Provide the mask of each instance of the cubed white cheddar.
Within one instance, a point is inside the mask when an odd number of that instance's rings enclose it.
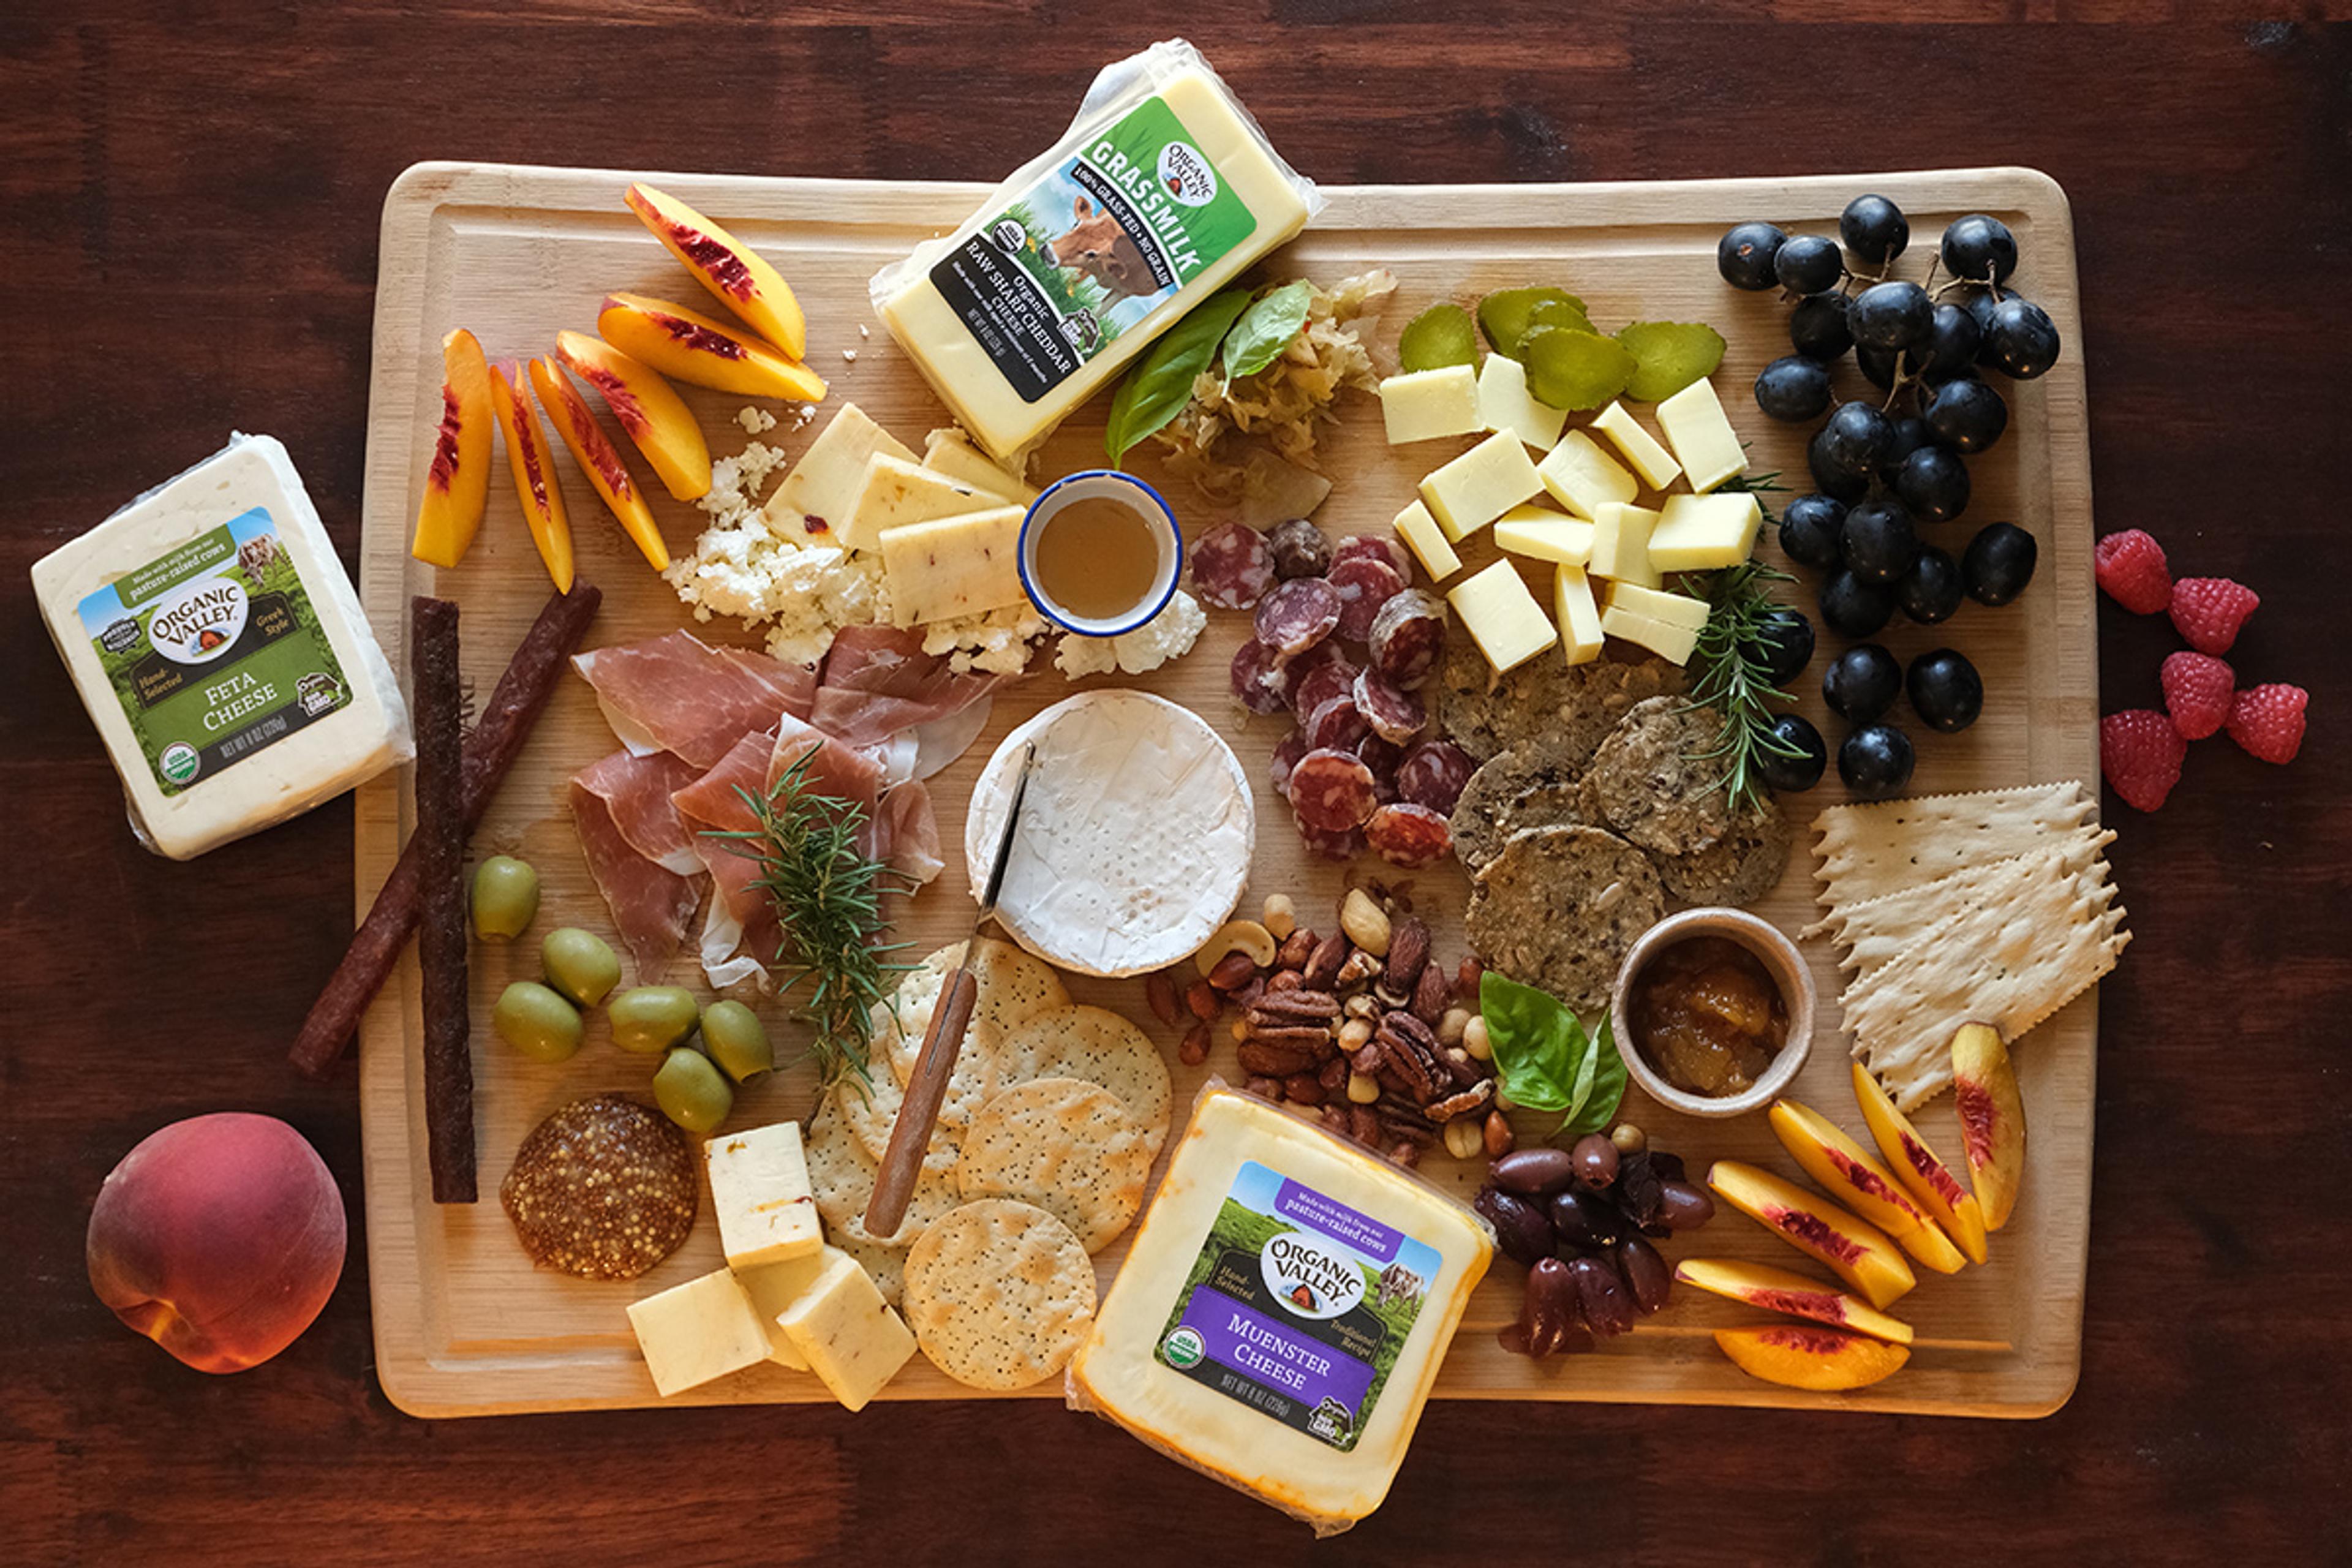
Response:
[[[961,516],[892,528],[882,535],[877,547],[887,575],[894,624],[905,626],[993,610],[1020,603],[1025,597],[1018,572],[1019,540],[1025,511],[1021,506],[1008,506]]]
[[[1604,607],[1617,607],[1630,614],[1674,626],[1696,630],[1704,626],[1712,611],[1706,601],[1682,595],[1656,590],[1624,582],[1612,582],[1607,585],[1603,601]]]
[[[1702,495],[1676,494],[1665,499],[1649,544],[1650,563],[1661,572],[1710,570],[1736,565],[1749,559],[1762,521],[1761,507],[1757,496],[1745,490]]]
[[[1475,433],[1486,427],[1481,421],[1478,375],[1469,365],[1453,365],[1385,378],[1378,386],[1389,445],[1399,445]]]
[[[1639,644],[1676,665],[1685,664],[1693,652],[1698,634],[1696,628],[1676,626],[1638,616],[1613,605],[1601,611],[1601,628],[1608,635]]]
[[[1489,353],[1477,376],[1477,397],[1483,428],[1517,435],[1526,445],[1545,451],[1558,442],[1567,416],[1564,411],[1553,409],[1536,401],[1528,392],[1523,363],[1501,353]]]
[[[1496,542],[1504,551],[1538,560],[1581,567],[1590,561],[1595,527],[1590,521],[1564,516],[1549,509],[1530,504],[1513,509],[1493,525]]]
[[[729,1270],[719,1269],[629,1305],[627,1314],[656,1389],[665,1398],[769,1359],[770,1340],[745,1291]]]
[[[1393,524],[1397,535],[1406,542],[1433,582],[1441,582],[1460,568],[1460,559],[1423,501],[1415,500],[1397,514]]]
[[[736,1277],[769,1341],[768,1360],[797,1372],[809,1370],[806,1360],[784,1331],[779,1319],[820,1279],[834,1257],[844,1256],[829,1247],[783,1262],[738,1271]]]
[[[1651,489],[1663,490],[1680,476],[1683,468],[1659,442],[1650,435],[1622,401],[1613,402],[1591,422],[1591,427],[1603,434]]]
[[[1707,493],[1746,469],[1746,454],[1709,382],[1702,379],[1656,405],[1657,419],[1695,493]]]
[[[1592,521],[1602,505],[1633,502],[1639,488],[1633,474],[1614,459],[1583,430],[1569,431],[1538,468],[1542,487],[1576,516]]]
[[[1039,491],[1003,468],[972,445],[961,429],[947,427],[930,431],[921,466],[960,482],[1012,502],[1026,505],[1036,500]]]
[[[798,1123],[788,1121],[712,1138],[705,1143],[706,1163],[722,1250],[731,1269],[746,1269],[814,1254],[823,1246],[821,1222],[814,1205]]]
[[[1498,432],[1425,477],[1419,486],[1421,496],[1450,541],[1457,542],[1480,530],[1514,507],[1534,498],[1545,488],[1535,466],[1517,436]]]
[[[808,1365],[844,1406],[854,1411],[866,1405],[915,1352],[916,1341],[900,1318],[886,1302],[866,1269],[847,1255],[829,1249],[818,1278],[779,1316],[778,1322]]]
[[[868,459],[856,497],[839,531],[839,542],[856,550],[874,551],[882,533],[898,527],[978,512],[1004,505],[1003,498],[888,453],[877,452]]]
[[[1506,673],[1551,646],[1555,629],[1514,565],[1507,560],[1498,560],[1450,591],[1448,600],[1497,674]]]
[[[1648,540],[1660,515],[1657,511],[1627,503],[1612,503],[1601,508],[1593,521],[1594,536],[1588,569],[1593,575],[1653,588],[1662,587],[1663,578],[1648,560]]]
[[[855,404],[845,404],[801,456],[763,508],[763,515],[775,533],[816,543],[837,544],[857,498],[870,458],[884,454],[913,465],[915,454],[877,425]]]
[[[1580,566],[1563,563],[1557,568],[1555,581],[1555,611],[1566,661],[1570,666],[1590,662],[1601,656],[1604,642],[1601,610],[1595,602],[1587,573]]]

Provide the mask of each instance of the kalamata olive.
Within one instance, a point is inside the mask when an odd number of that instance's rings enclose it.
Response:
[[[1573,1275],[1584,1320],[1595,1334],[1604,1337],[1625,1332],[1632,1328],[1634,1317],[1633,1303],[1616,1268],[1601,1258],[1586,1257],[1566,1266]]]
[[[1552,1196],[1548,1212],[1559,1241],[1577,1248],[1604,1249],[1616,1244],[1625,1229],[1623,1218],[1614,1206],[1598,1195],[1573,1187]]]
[[[1528,1327],[1522,1319],[1514,1319],[1497,1331],[1497,1342],[1508,1353],[1524,1356],[1531,1354]]]
[[[1496,1228],[1499,1247],[1507,1256],[1526,1267],[1550,1257],[1555,1244],[1552,1227],[1539,1205],[1490,1185],[1482,1187],[1474,1198],[1473,1208]]]
[[[1617,1256],[1618,1269],[1632,1294],[1636,1308],[1642,1316],[1652,1315],[1666,1304],[1671,1293],[1672,1271],[1655,1248],[1639,1236],[1629,1236],[1621,1243]]]
[[[1540,1358],[1562,1349],[1572,1330],[1581,1330],[1579,1288],[1570,1266],[1555,1258],[1544,1258],[1530,1267],[1527,1279],[1523,1315],[1528,1330],[1529,1353]]]
[[[1711,1196],[1704,1190],[1685,1181],[1669,1180],[1661,1184],[1661,1205],[1659,1219],[1671,1232],[1698,1228],[1713,1218],[1715,1205]]]
[[[1571,1152],[1577,1176],[1585,1186],[1596,1190],[1605,1189],[1615,1180],[1620,1163],[1620,1152],[1608,1137],[1602,1134],[1593,1133],[1582,1137],[1573,1146]]]
[[[1551,1147],[1537,1147],[1514,1151],[1493,1161],[1489,1171],[1495,1183],[1509,1192],[1531,1195],[1550,1195],[1567,1187],[1576,1173],[1573,1158],[1569,1152]]]

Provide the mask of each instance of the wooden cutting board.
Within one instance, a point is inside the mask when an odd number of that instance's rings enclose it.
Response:
[[[1781,302],[1723,287],[1711,259],[1722,229],[1747,217],[1825,233],[1853,194],[1883,191],[1910,215],[1914,279],[1950,216],[1989,210],[2016,231],[2024,258],[2016,280],[2058,323],[2067,348],[2048,376],[2011,387],[2009,435],[1970,467],[1975,496],[1964,519],[1931,532],[1956,554],[1977,526],[2007,519],[2037,536],[2041,565],[2025,596],[1998,612],[1970,604],[1942,628],[1895,625],[1883,638],[1902,658],[1943,644],[1965,651],[1985,677],[1985,715],[1958,737],[1914,727],[1919,794],[2095,776],[2096,679],[2084,389],[2071,218],[2063,191],[2037,172],[1986,169],[1799,179],[1558,185],[1327,187],[1328,207],[1270,269],[1324,279],[1385,266],[1401,285],[1371,342],[1391,363],[1396,330],[1428,303],[1530,282],[1561,282],[1587,299],[1594,321],[1706,320],[1731,342],[1717,384],[1760,471],[1782,469],[1802,491],[1804,428],[1759,416],[1746,389],[1760,365],[1788,351]],[[417,984],[413,952],[364,1019],[361,1064],[370,1268],[380,1376],[393,1402],[420,1416],[656,1404],[623,1312],[627,1302],[716,1268],[720,1258],[708,1209],[684,1249],[638,1282],[589,1284],[530,1267],[494,1195],[526,1131],[562,1102],[606,1089],[646,1094],[654,1059],[618,1053],[596,1014],[581,1054],[556,1067],[524,1061],[488,1031],[489,1007],[509,979],[537,976],[536,935],[561,923],[612,931],[570,832],[568,775],[615,747],[583,681],[566,679],[473,842],[474,854],[520,853],[539,868],[546,891],[531,941],[475,949],[473,989],[482,1204],[436,1208],[425,1182]],[[383,217],[362,529],[362,597],[398,668],[410,595],[434,592],[461,604],[467,680],[485,692],[549,590],[503,471],[494,475],[484,532],[461,569],[441,573],[409,559],[405,544],[435,427],[442,335],[469,327],[494,359],[549,353],[559,328],[589,330],[606,290],[635,289],[700,306],[701,293],[620,203],[631,173],[436,163],[410,169],[389,193]],[[2096,1000],[2086,995],[2024,1039],[2017,1053],[2032,1136],[2022,1203],[1986,1266],[1923,1281],[1896,1309],[1921,1336],[1908,1368],[1858,1395],[1806,1394],[1748,1379],[1715,1352],[1707,1331],[1765,1316],[1685,1287],[1665,1311],[1594,1353],[1534,1363],[1501,1351],[1495,1332],[1517,1313],[1524,1271],[1500,1258],[1472,1304],[1436,1386],[1441,1397],[1764,1405],[2032,1417],[2062,1405],[2076,1381],[2089,1212]],[[810,319],[810,362],[833,385],[815,421],[750,437],[734,422],[746,399],[684,388],[719,457],[757,437],[795,457],[838,403],[851,400],[912,445],[946,416],[871,313],[866,282],[876,269],[970,214],[983,185],[646,174],[761,249],[793,282]],[[1306,856],[1263,771],[1282,724],[1243,718],[1228,699],[1227,667],[1248,617],[1219,613],[1191,656],[1132,684],[1194,707],[1227,736],[1258,786],[1258,849],[1245,910],[1276,890],[1293,895],[1306,922],[1328,931],[1347,871]],[[1010,728],[1076,689],[1051,666],[1050,648],[998,700],[982,742],[932,784],[950,868],[894,917],[894,936],[926,951],[965,934],[974,908],[960,849],[970,785]],[[1338,488],[1317,519],[1328,535],[1386,531],[1421,474],[1456,449],[1444,442],[1389,449],[1372,401],[1350,395],[1323,449]],[[591,646],[649,637],[682,625],[681,605],[634,552],[559,447],[583,575],[606,594]],[[1674,1117],[1633,1089],[1621,1113],[1693,1166],[1732,1156],[1799,1175],[1759,1115],[1724,1123]],[[1809,943],[1824,1005],[1820,1036],[1794,1093],[1857,1133],[1828,948]],[[357,893],[362,911],[404,842],[411,807],[404,773],[359,792]],[[1726,1206],[1708,1228],[1663,1243],[1666,1254],[1802,1261]],[[793,1402],[827,1397],[813,1378],[762,1365],[669,1403]],[[1461,958],[1464,879],[1451,864],[1409,878],[1446,963]],[[747,1088],[730,1127],[807,1113],[814,1079],[804,1065]],[[1101,464],[1101,399],[1066,426],[1035,461],[1034,478]],[[1808,834],[1760,912],[1793,932],[1815,912]],[[1139,983],[1072,980],[1077,1000],[1116,1007],[1151,1030],[1173,1061],[1177,1036],[1150,1016]],[[915,1359],[885,1397],[979,1397]],[[675,552],[690,549],[702,516],[657,494],[654,504]],[[1423,1173],[1467,1198],[1483,1169],[1438,1153]],[[1186,489],[1171,487],[1189,537],[1223,515]],[[1832,745],[1841,732],[1817,696],[1825,651],[1797,684]],[[1957,1158],[1949,1096],[1923,1111],[1923,1131]],[[1843,797],[1833,776],[1788,805],[1799,821]],[[1178,1117],[1205,1073],[1177,1066]],[[768,1008],[783,1055],[805,1037]],[[1843,395],[1867,391],[1850,362],[1838,372]],[[706,990],[688,956],[668,978]],[[1124,1241],[1096,1259],[1108,1288]],[[1234,1073],[1229,1040],[1209,1065]],[[1789,595],[1811,607],[1811,574]],[[720,623],[698,633],[753,640]]]

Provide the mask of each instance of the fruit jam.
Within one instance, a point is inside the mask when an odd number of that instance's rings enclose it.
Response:
[[[1719,936],[1699,935],[1668,945],[1644,966],[1634,985],[1628,1014],[1639,1049],[1669,1083],[1685,1092],[1712,1097],[1734,1096],[1750,1088],[1768,1069],[1787,1040],[1788,1018],[1785,1002],[1761,960],[1739,943]]]

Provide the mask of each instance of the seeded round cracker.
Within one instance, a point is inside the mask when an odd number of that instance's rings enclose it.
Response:
[[[944,1175],[926,1170],[919,1173],[900,1228],[887,1237],[875,1237],[865,1229],[863,1218],[878,1174],[878,1161],[866,1152],[833,1101],[828,1100],[810,1118],[803,1130],[803,1152],[814,1198],[831,1240],[843,1237],[901,1248],[911,1244],[927,1226],[958,1202],[953,1183]]]
[[[902,1303],[905,1271],[909,1247],[903,1246],[887,1246],[842,1235],[828,1237],[828,1244],[849,1256],[864,1268],[887,1302],[895,1307]]]
[[[1441,729],[1481,763],[1513,748],[1538,752],[1571,772],[1584,768],[1601,742],[1637,702],[1662,695],[1680,696],[1688,687],[1682,668],[1658,658],[1622,660],[1606,658],[1570,666],[1557,647],[1524,663],[1498,679],[1471,638],[1451,641],[1438,678],[1437,708]]]
[[[942,1135],[958,1144],[974,1111],[1003,1086],[1001,1060],[1002,1031],[979,1015],[977,1008],[969,1021],[934,1125],[935,1137]],[[875,1036],[887,1063],[874,1071],[877,1090],[886,1098],[887,1119],[896,1120],[899,1093],[910,1079],[937,1005],[937,986],[915,1006],[904,1008],[887,1032],[877,1024]],[[852,1121],[869,1151],[881,1157],[873,1142],[877,1117],[862,1113]],[[886,1121],[878,1129],[885,1146],[889,1131]]]
[[[1762,898],[1780,882],[1795,839],[1795,828],[1776,802],[1768,798],[1735,816],[1723,837],[1707,847],[1684,855],[1654,857],[1664,887],[1674,898],[1688,904],[1744,907]]]
[[[1072,1078],[1045,1078],[1017,1085],[992,1098],[974,1118],[955,1170],[955,1183],[963,1198],[1010,1197],[1042,1207],[1069,1226],[1090,1253],[1098,1252],[1122,1233],[1139,1210],[1154,1150],[1149,1132],[1116,1094],[1097,1084]]]
[[[1094,1318],[1097,1301],[1095,1271],[1085,1248],[1070,1228],[1053,1215],[1028,1203],[989,1198],[962,1205],[931,1226],[906,1257],[904,1315],[925,1355],[947,1375],[969,1386],[997,1391],[1027,1388],[1059,1373],[1082,1342]]]
[[[1040,1013],[1006,1037],[1001,1058],[1002,1077],[1006,1087],[1042,1079],[1072,1078],[1100,1085],[1117,1095],[1147,1132],[1151,1153],[1156,1156],[1170,1120],[1172,1093],[1170,1071],[1160,1050],[1140,1028],[1117,1013],[1098,1007],[1077,1005]]]
[[[1465,917],[1465,933],[1483,961],[1509,978],[1545,990],[1581,1013],[1606,1006],[1615,975],[1633,941],[1664,916],[1664,893],[1651,858],[1625,841],[1598,827],[1570,826],[1523,830],[1477,874]]]
[[[837,1111],[869,1155],[878,1162],[885,1157],[903,1101],[903,1088],[889,1070],[877,1068],[867,1081],[846,1078],[836,1087],[832,1097]],[[943,1102],[941,1117],[935,1121],[923,1166],[926,1171],[945,1177],[951,1170],[959,1153],[963,1127],[969,1123],[969,1110],[950,1123]]]
[[[1595,752],[1588,777],[1605,824],[1637,846],[1664,855],[1683,855],[1710,847],[1728,831],[1732,815],[1719,763],[1706,756],[1721,742],[1721,719],[1712,709],[1689,706],[1678,698],[1658,696],[1635,704]]]
[[[1513,748],[1481,764],[1465,786],[1451,820],[1456,855],[1473,872],[1493,858],[1513,834],[1527,827],[1591,824],[1597,819],[1583,782],[1574,770],[1538,752]]]
[[[1071,996],[1052,967],[1007,943],[983,938],[977,965],[978,992],[972,1015],[974,1027],[982,1026],[996,1041],[1036,1014],[1071,1005]],[[904,977],[889,1006],[897,1024],[897,1037],[888,1045],[888,1058],[902,1085],[908,1080],[948,974],[962,959],[965,944],[958,943],[931,953]]]

